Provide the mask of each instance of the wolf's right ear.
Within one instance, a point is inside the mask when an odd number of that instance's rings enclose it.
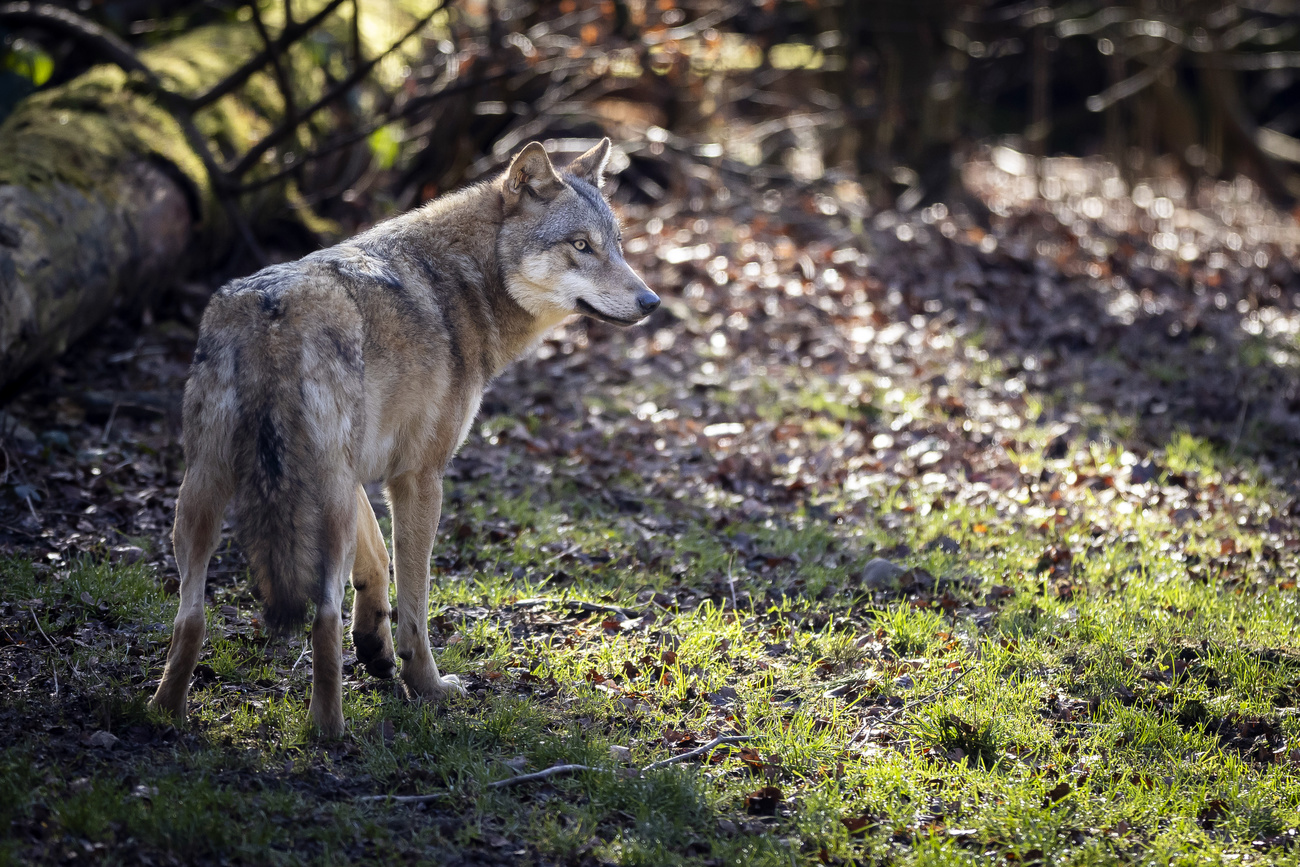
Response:
[[[608,163],[611,147],[611,141],[607,136],[595,146],[572,161],[566,169],[567,172],[591,184],[599,189],[603,186],[605,171]]]
[[[503,192],[508,206],[513,206],[526,195],[534,195],[540,198],[547,199],[557,193],[563,185],[562,180],[552,164],[543,146],[538,142],[534,141],[525,146],[512,160],[505,176]]]

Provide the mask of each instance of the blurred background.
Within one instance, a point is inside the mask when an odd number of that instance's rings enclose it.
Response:
[[[185,91],[184,74],[168,68],[167,47],[187,35],[185,60],[210,67],[213,84],[261,45],[258,67],[239,82],[224,120],[205,119],[222,105],[169,105],[195,118],[220,166],[231,168],[226,195],[250,218],[257,239],[292,248],[332,238],[496,170],[511,150],[532,138],[547,140],[559,154],[580,152],[592,138],[610,134],[621,145],[613,193],[617,201],[695,209],[784,186],[852,181],[858,188],[851,210],[894,208],[904,212],[942,201],[984,223],[988,217],[960,183],[960,168],[986,143],[1002,144],[1025,156],[1103,156],[1128,184],[1156,174],[1188,180],[1248,177],[1274,205],[1290,208],[1300,190],[1300,6],[1290,0],[1239,2],[958,2],[954,0],[624,0],[529,2],[468,0],[435,6],[408,0],[230,2],[174,0],[82,0],[51,5],[8,3],[0,10],[0,120],[34,93],[65,87],[95,65],[153,53],[155,70],[168,90]],[[294,191],[254,199],[248,183]]]
[[[845,457],[878,440],[887,454],[898,433],[875,435],[879,407],[922,393],[962,447],[983,448],[994,433],[1033,420],[1056,431],[1158,448],[1186,433],[1265,466],[1296,468],[1300,418],[1300,234],[1294,210],[1300,179],[1300,3],[1287,0],[1236,2],[958,2],[954,0],[563,0],[559,2],[370,0],[88,0],[62,4],[0,2],[0,398],[25,452],[74,455],[84,434],[99,454],[134,416],[175,455],[176,413],[200,317],[214,287],[272,261],[291,259],[464,184],[490,178],[527,140],[542,140],[561,164],[607,134],[616,143],[607,190],[625,222],[628,258],[666,302],[648,326],[625,333],[581,320],[562,327],[484,405],[485,420],[535,405],[581,430],[591,420],[538,385],[538,365],[591,381],[641,382],[650,371],[682,386],[682,394],[626,393],[628,419],[662,458],[712,439],[695,430],[749,430],[746,411],[715,397],[753,374],[809,391],[813,405],[848,401],[865,415],[841,453],[800,463],[766,433],[716,450],[718,480],[748,497],[764,479],[806,476],[807,490],[844,485]],[[36,525],[34,484],[8,472],[9,502]],[[668,431],[662,412],[696,400],[689,429]],[[158,478],[173,484],[176,467],[164,461]],[[682,490],[669,472],[663,490]]]

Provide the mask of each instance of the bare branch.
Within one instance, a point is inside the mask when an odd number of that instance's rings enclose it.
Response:
[[[458,82],[432,94],[428,94],[409,100],[398,110],[387,115],[382,119],[363,128],[336,139],[297,158],[293,163],[276,172],[233,188],[239,194],[258,190],[282,180],[312,162],[355,144],[366,139],[380,129],[415,113],[416,109],[425,107],[439,100],[515,74],[519,70],[508,70],[480,79]]]
[[[371,802],[381,801],[404,804],[428,803],[437,799],[450,796],[451,792],[447,791],[437,791],[431,793],[415,795],[374,795],[361,797],[357,800]]]
[[[268,45],[208,91],[197,97],[186,99],[186,106],[192,111],[196,111],[231,93],[244,83],[254,74],[267,65],[271,58],[281,54],[304,34],[317,25],[342,4],[345,0],[329,0],[321,10],[301,23],[288,23],[273,44]]]
[[[286,121],[294,121],[296,117],[296,108],[294,96],[287,72],[284,67],[280,52],[272,53],[270,60],[277,83],[283,99]],[[270,48],[273,43],[263,19],[258,4],[255,2],[250,4],[250,8],[254,25],[266,48]]]
[[[535,781],[586,771],[609,773],[612,769],[580,764],[558,764],[537,772],[491,782],[487,784],[487,788],[498,789]],[[753,736],[721,736],[694,750],[653,763],[640,769],[639,773],[643,774],[673,764],[685,761],[706,753],[720,746],[738,743],[750,740]],[[363,801],[390,801],[396,803],[426,803],[450,795],[447,790],[417,795],[379,795],[365,796],[359,799]]]
[[[63,33],[94,49],[105,59],[128,71],[144,73],[153,83],[158,83],[154,73],[141,61],[129,44],[107,29],[69,10],[49,4],[20,1],[0,5],[0,21],[33,24]]]
[[[360,15],[360,0],[352,0],[352,8],[353,14],[351,28],[352,51],[354,63],[359,64],[363,63],[362,56],[359,21]]]
[[[363,64],[314,102],[305,108],[294,122],[284,121],[254,146],[225,172],[230,179],[239,178],[257,164],[261,157],[301,123],[307,120],[320,110],[340,98],[366,77],[374,67],[422,29],[442,7],[441,3],[422,17],[387,49]],[[343,0],[330,0],[333,5]]]
[[[1095,113],[1103,111],[1110,106],[1134,95],[1154,83],[1158,78],[1172,67],[1179,56],[1180,50],[1176,45],[1167,50],[1158,62],[1128,78],[1109,87],[1103,92],[1088,97],[1085,104],[1088,110]]]

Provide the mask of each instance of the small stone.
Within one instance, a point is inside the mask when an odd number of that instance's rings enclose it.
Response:
[[[904,573],[904,569],[888,560],[881,558],[874,558],[865,565],[862,575],[863,582],[869,590],[878,591],[893,591],[900,588],[900,576]]]
[[[113,563],[124,565],[132,565],[141,561],[145,556],[145,552],[143,548],[133,545],[120,545],[113,547],[110,551],[110,558]]]
[[[119,739],[109,732],[101,730],[90,735],[86,742],[89,746],[104,749],[111,749],[117,743]]]
[[[946,554],[953,555],[960,553],[960,544],[954,539],[946,534],[938,537],[929,543],[927,548],[931,550],[938,550]]]
[[[611,745],[609,748],[610,755],[616,761],[626,763],[630,763],[632,758],[632,754],[630,749],[624,746],[618,745]]]
[[[38,441],[35,434],[15,417],[6,412],[0,411],[0,440],[8,440],[24,451],[35,448]]]

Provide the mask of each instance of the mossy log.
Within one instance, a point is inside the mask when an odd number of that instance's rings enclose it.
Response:
[[[215,160],[235,158],[284,121],[286,105],[272,69],[262,70],[193,115],[189,138],[156,86],[185,98],[204,94],[264,47],[252,21],[234,21],[198,28],[138,53],[151,75],[107,65],[95,67],[73,81],[26,98],[0,126],[0,389],[34,366],[56,357],[114,310],[143,308],[186,272],[215,261],[229,250],[235,231],[193,138],[203,138]],[[310,46],[295,43],[280,61],[299,106],[319,98],[327,85],[320,61],[320,37],[348,26],[339,18]],[[284,211],[300,199],[290,182],[269,184],[238,200],[242,213]],[[304,122],[282,146],[302,153],[328,132],[329,121]],[[267,24],[275,17],[278,3],[266,6]],[[258,167],[242,179],[257,180]],[[265,174],[275,171],[267,159]]]

